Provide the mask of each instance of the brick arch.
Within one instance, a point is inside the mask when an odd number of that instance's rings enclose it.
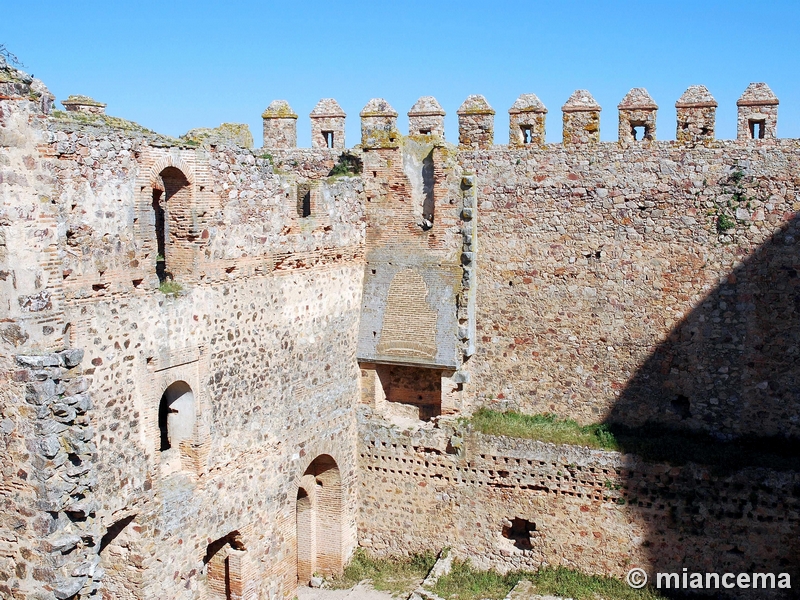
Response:
[[[173,167],[179,170],[183,173],[190,185],[195,184],[195,178],[193,169],[180,157],[176,158],[170,155],[168,155],[157,160],[151,168],[149,176],[150,187],[163,190],[163,182],[161,182],[161,173],[165,168]]]
[[[327,575],[340,574],[343,568],[345,556],[344,541],[344,502],[341,472],[338,463],[331,454],[320,453],[307,462],[300,477],[296,480],[295,507],[295,532],[298,582],[306,583],[311,573],[318,572]]]
[[[337,466],[341,471],[342,465],[347,465],[348,462],[339,456],[337,451],[333,448],[333,444],[323,443],[321,444],[314,444],[304,457],[300,464],[293,482],[293,492],[296,493],[299,487],[301,487],[303,478],[313,462],[321,457],[326,456],[330,458]]]
[[[180,157],[170,156],[163,156],[150,168],[149,181],[152,193],[152,209],[154,213],[155,235],[155,246],[153,254],[156,259],[156,273],[161,283],[172,278],[185,281],[193,277],[197,260],[197,224],[194,216],[195,204],[194,181],[195,175],[192,168]]]

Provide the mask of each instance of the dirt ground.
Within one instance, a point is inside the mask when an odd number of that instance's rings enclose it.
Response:
[[[387,593],[374,590],[367,584],[363,582],[348,590],[332,590],[318,589],[306,587],[299,587],[297,594],[298,600],[397,600]]]

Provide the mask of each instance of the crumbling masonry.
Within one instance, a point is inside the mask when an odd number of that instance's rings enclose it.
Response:
[[[247,129],[231,125],[174,139],[105,113],[105,105],[81,95],[68,98],[61,113],[44,84],[4,64],[0,66],[0,440],[4,454],[0,492],[0,596],[12,598],[203,599],[287,598],[314,573],[337,574],[358,544],[379,555],[450,547],[484,566],[504,569],[556,564],[619,577],[633,564],[663,570],[702,565],[717,571],[797,570],[800,473],[763,467],[722,475],[702,466],[647,463],[635,456],[480,435],[456,420],[482,406],[637,426],[648,424],[731,439],[743,436],[800,436],[798,224],[800,205],[800,141],[776,138],[778,100],[765,84],[752,84],[740,99],[737,140],[715,140],[715,100],[703,86],[691,86],[678,102],[677,141],[657,141],[657,105],[642,87],[630,91],[619,105],[619,142],[599,142],[601,108],[588,91],[578,90],[563,105],[563,144],[545,144],[546,107],[534,94],[523,94],[509,111],[509,145],[494,145],[495,111],[482,96],[470,96],[459,109],[458,147],[444,140],[444,109],[426,96],[409,111],[410,135],[400,134],[396,111],[385,99],[372,99],[361,112],[361,143],[345,147],[345,113],[334,99],[322,99],[312,113],[312,148],[297,148],[296,115],[286,101],[275,101],[264,111],[263,148],[252,149]]]

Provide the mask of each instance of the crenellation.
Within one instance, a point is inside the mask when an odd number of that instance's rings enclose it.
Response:
[[[341,149],[345,148],[345,122],[346,114],[341,108],[335,99],[326,98],[319,101],[310,114],[311,124],[312,148],[324,148]]]
[[[643,88],[633,88],[619,105],[619,142],[599,142],[600,107],[587,90],[577,90],[563,106],[564,143],[545,144],[545,105],[533,94],[522,94],[509,110],[509,145],[493,145],[494,111],[482,96],[471,96],[458,108],[459,146],[444,140],[444,110],[433,97],[421,97],[409,111],[409,136],[397,132],[397,112],[383,99],[372,99],[361,112],[362,144],[345,151],[345,113],[334,99],[322,99],[311,113],[312,148],[296,148],[296,115],[286,101],[273,101],[264,113],[264,147],[253,150],[245,127],[231,124],[171,138],[92,108],[49,112],[52,98],[41,83],[0,63],[0,291],[0,442],[4,444],[0,572],[2,597],[168,599],[290,597],[316,573],[339,574],[357,545],[381,556],[452,548],[455,556],[503,571],[551,564],[622,578],[632,562],[663,571],[722,558],[721,568],[746,571],[784,564],[792,571],[800,479],[791,456],[739,466],[703,464],[677,446],[669,463],[623,442],[624,453],[477,433],[465,418],[483,407],[566,418],[616,431],[666,431],[716,443],[800,438],[798,348],[800,141],[774,138],[778,101],[764,84],[752,84],[739,101],[739,125],[770,143],[714,140],[716,101],[704,86],[691,86],[678,101],[677,142],[655,140],[656,104]]]
[[[521,94],[509,110],[509,145],[520,147],[530,144],[544,146],[545,142],[545,121],[547,109],[535,94]]]
[[[457,112],[459,123],[459,146],[465,148],[481,149],[491,147],[494,139],[494,118],[495,112],[482,95],[470,95],[459,108]]]
[[[618,105],[619,115],[619,144],[628,145],[640,141],[654,141],[656,137],[656,115],[658,107],[645,88],[632,88]]]
[[[691,85],[682,95],[676,103],[677,122],[676,139],[679,143],[688,144],[704,143],[715,140],[715,126],[717,102],[704,85]]]
[[[297,139],[296,124],[298,116],[291,108],[287,101],[283,100],[273,100],[262,114],[263,124],[263,146],[266,148],[280,148],[285,149],[297,147]]]
[[[397,113],[386,100],[378,97],[369,101],[362,110],[360,114],[362,135],[361,142],[363,148],[397,148],[400,140],[400,134],[397,128]]]
[[[67,99],[62,101],[62,104],[68,112],[77,112],[89,114],[105,114],[106,104],[97,101],[87,96],[81,95],[70,95]]]
[[[431,136],[437,139],[444,140],[445,136],[444,129],[444,118],[446,114],[436,99],[431,96],[423,96],[418,99],[408,113],[409,121],[409,135]]]
[[[563,119],[563,143],[565,147],[595,144],[600,141],[600,117],[601,107],[587,90],[576,90],[562,107]]]
[[[779,100],[765,83],[751,83],[737,101],[738,112],[737,121],[737,139],[742,140],[752,139],[756,140],[765,139],[769,140],[777,138],[777,115]]]

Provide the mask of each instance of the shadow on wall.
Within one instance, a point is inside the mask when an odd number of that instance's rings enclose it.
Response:
[[[625,388],[606,422],[624,451],[639,455],[649,461],[671,463],[660,473],[637,473],[635,468],[623,474],[630,518],[644,524],[643,545],[655,572],[709,571],[714,572],[789,572],[794,589],[800,586],[800,218],[795,216],[726,278],[661,343]],[[800,597],[796,589],[792,593],[775,597]]]
[[[607,419],[609,423],[638,427],[649,424],[707,434],[719,440],[757,437],[800,438],[800,219],[796,216],[766,242],[709,295],[670,333],[628,383]]]

